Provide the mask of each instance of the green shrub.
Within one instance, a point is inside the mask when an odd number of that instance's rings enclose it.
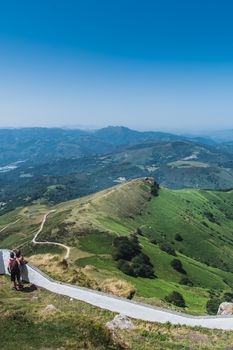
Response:
[[[156,196],[158,196],[159,192],[159,184],[157,184],[154,180],[154,183],[151,187],[151,195]]]
[[[119,270],[120,270],[127,275],[131,276],[135,276],[134,270],[133,269],[130,263],[129,262],[122,259],[118,261],[117,266]]]
[[[222,303],[222,300],[219,298],[212,298],[208,300],[206,305],[206,309],[208,313],[208,314],[212,315],[216,315],[220,304]]]
[[[175,236],[175,240],[180,242],[183,241],[183,237],[179,234],[177,233]]]
[[[173,269],[183,274],[186,274],[186,272],[183,268],[181,261],[177,259],[173,259],[171,262],[171,267],[172,265]]]
[[[193,286],[193,282],[187,277],[183,277],[179,282],[179,284],[183,285],[192,286]]]
[[[179,292],[174,291],[166,297],[165,298],[166,301],[170,303],[175,305],[176,306],[183,307],[187,306],[185,305],[185,301],[183,297]]]
[[[142,232],[141,228],[137,227],[139,228],[136,228],[135,233],[135,235],[138,235],[143,236],[143,232]]]
[[[228,302],[232,302],[233,300],[233,293],[227,292],[228,293],[224,293],[223,298],[224,301]]]
[[[153,266],[148,258],[149,257],[142,253],[141,254],[133,258],[131,262],[132,262],[132,265],[131,265],[134,272],[135,277],[136,276],[148,278],[153,278],[154,276],[154,271]]]
[[[161,250],[171,255],[176,256],[176,253],[173,247],[172,248],[169,244],[165,243],[161,243],[159,246]]]
[[[121,259],[126,260],[130,260],[135,256],[140,253],[141,249],[138,242],[137,237],[136,235],[133,235],[129,238],[124,236],[116,237],[113,242],[114,250],[112,255],[115,260],[119,260]]]

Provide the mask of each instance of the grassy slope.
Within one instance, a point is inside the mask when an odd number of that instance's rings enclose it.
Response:
[[[20,350],[43,349],[86,349],[109,350],[132,349],[136,350],[163,349],[190,349],[191,347],[197,349],[225,349],[231,346],[233,339],[232,332],[218,331],[212,331],[203,329],[173,326],[168,324],[162,325],[161,324],[141,322],[134,320],[135,329],[131,332],[119,330],[115,330],[113,334],[107,330],[105,323],[113,319],[114,314],[91,306],[87,304],[52,294],[40,289],[30,293],[15,292],[10,290],[10,282],[8,278],[4,277],[0,277],[0,341],[2,350],[9,350],[15,347]],[[44,310],[49,303],[53,305],[57,308],[58,312],[45,312]]]
[[[114,277],[127,280],[133,284],[137,290],[136,298],[153,304],[160,304],[166,295],[174,290],[181,292],[185,298],[187,306],[187,311],[196,314],[205,313],[205,305],[209,297],[209,290],[229,291],[233,285],[233,240],[232,233],[233,225],[232,216],[233,192],[216,192],[196,190],[176,190],[161,189],[158,197],[150,197],[150,186],[141,180],[135,180],[130,182],[82,199],[60,204],[56,207],[57,211],[49,216],[40,238],[64,242],[74,247],[71,253],[72,260],[70,266],[77,266],[94,265],[98,268],[88,275],[99,282],[107,278]],[[133,278],[125,275],[118,270],[115,263],[111,258],[112,246],[112,240],[117,235],[127,235],[134,231],[136,227],[141,227],[143,234],[140,238],[140,242],[144,251],[149,256],[155,267],[156,279]],[[189,278],[194,282],[194,287],[183,286],[179,284],[182,275],[171,268],[170,263],[174,257],[160,250],[158,245],[150,242],[155,239],[160,242],[168,242],[177,250],[177,258],[181,260]],[[24,216],[23,220],[16,225],[15,230],[22,223],[28,232],[25,239],[29,239],[41,216],[47,209],[35,206],[25,209],[26,213],[32,213],[30,218]],[[15,240],[8,229],[5,233],[9,233],[8,243],[3,246],[12,247],[11,236],[13,241]],[[23,248],[31,255],[36,250],[30,244]],[[174,237],[177,232],[183,237],[183,242],[177,242]],[[52,247],[45,247],[41,249],[37,248],[36,253],[49,251]],[[0,224],[6,219],[3,215],[0,219]]]

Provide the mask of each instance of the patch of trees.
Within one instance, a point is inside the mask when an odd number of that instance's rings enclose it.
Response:
[[[174,270],[178,271],[179,273],[186,274],[186,271],[184,269],[181,261],[177,259],[173,259],[171,262],[171,266],[172,266]]]
[[[219,290],[218,292],[210,290],[209,292],[210,298],[207,302],[206,305],[206,309],[209,315],[216,315],[219,307],[221,303],[226,302],[233,302],[233,293],[227,292],[225,292],[221,297]]]
[[[115,238],[113,242],[114,249],[112,254],[113,258],[117,261],[117,267],[124,273],[128,275],[136,277],[153,278],[155,277],[154,273],[154,269],[152,264],[148,256],[141,251],[141,248],[136,234],[135,233],[127,237],[123,236]]]
[[[176,306],[180,307],[184,307],[186,306],[185,301],[183,297],[179,292],[174,291],[167,296],[165,298],[166,301]]]
[[[113,244],[114,248],[113,255],[114,260],[121,260],[121,259],[129,261],[134,257],[140,254],[141,250],[141,248],[139,244],[138,239],[136,234],[133,234],[129,237],[123,236],[117,237],[114,239]]]
[[[159,185],[155,180],[154,182],[151,186],[151,195],[156,196],[158,196],[159,192]]]

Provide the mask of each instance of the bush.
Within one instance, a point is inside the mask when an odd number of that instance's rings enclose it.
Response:
[[[223,297],[224,301],[228,302],[232,302],[233,300],[233,293],[226,292],[228,293],[224,293]]]
[[[131,265],[134,272],[135,277],[136,276],[148,278],[152,278],[154,277],[154,273],[153,266],[150,261],[149,258],[145,254],[141,253],[141,254],[137,256],[132,259],[132,265]]]
[[[179,283],[180,284],[182,285],[193,286],[193,282],[188,278],[187,277],[183,277],[183,279],[182,277]]]
[[[161,250],[171,255],[176,256],[176,253],[173,247],[172,248],[169,244],[165,243],[161,243],[159,246]]]
[[[187,306],[185,305],[185,301],[183,297],[179,292],[174,291],[166,297],[165,298],[166,301],[175,305],[176,306],[183,307]]]
[[[177,233],[175,236],[175,240],[179,242],[183,241],[183,237],[179,234]]]
[[[119,269],[124,273],[127,275],[131,276],[135,276],[134,271],[129,262],[122,259],[118,261],[117,265],[118,269]]]
[[[206,305],[206,309],[208,313],[208,314],[212,315],[216,315],[220,304],[221,304],[222,300],[218,298],[212,298],[208,300]]]
[[[154,183],[151,187],[151,195],[156,196],[160,195],[159,194],[159,186],[155,181]]]
[[[118,237],[113,240],[114,250],[112,255],[114,259],[118,261],[117,266],[122,272],[128,275],[138,277],[138,276],[147,278],[151,278],[155,277],[154,272],[153,265],[152,265],[148,256],[141,252],[141,248],[138,239],[136,231],[129,237]]]
[[[150,241],[150,243],[154,244],[155,245],[159,244],[157,243],[159,242],[155,239],[153,237]]]
[[[141,249],[139,245],[138,240],[136,235],[132,235],[130,238],[122,236],[120,237],[116,237],[113,242],[114,249],[113,253],[113,257],[116,261],[121,259],[126,260],[131,260],[132,258],[140,253]]]
[[[141,228],[137,227],[135,231],[135,235],[138,235],[143,236],[143,232],[142,232]]]
[[[186,272],[183,268],[181,261],[177,259],[173,259],[171,262],[171,267],[172,265],[173,269],[183,274],[186,274]]]

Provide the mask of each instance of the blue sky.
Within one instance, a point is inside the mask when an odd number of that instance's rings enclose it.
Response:
[[[201,130],[233,127],[233,23],[232,19],[233,7],[232,1],[152,0],[120,0],[116,1],[98,0],[14,0],[8,1],[0,0],[0,126],[48,126],[79,125],[91,127],[99,127],[107,125],[124,125],[138,129],[185,130]]]

